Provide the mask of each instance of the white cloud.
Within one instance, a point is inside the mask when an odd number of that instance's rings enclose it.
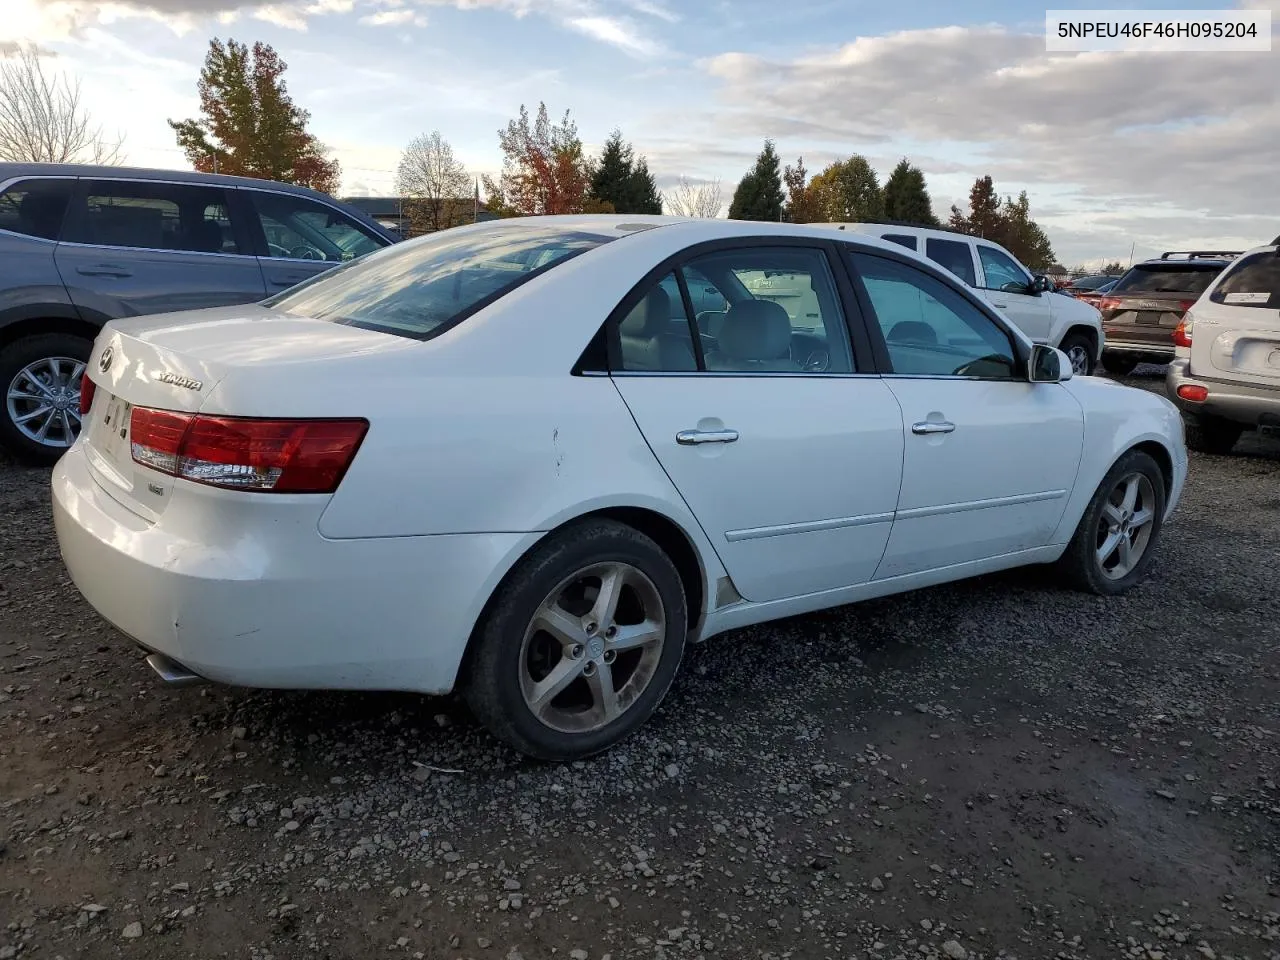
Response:
[[[601,16],[571,17],[564,22],[568,27],[590,37],[615,46],[630,54],[643,57],[650,57],[660,55],[662,47],[654,41],[646,37],[636,29],[632,22],[624,18]]]
[[[427,20],[425,16],[410,9],[400,8],[402,9],[383,10],[360,18],[359,23],[371,26],[402,26],[411,25],[421,27],[426,26]]]
[[[629,4],[636,12],[663,20],[669,23],[675,23],[680,21],[680,16],[661,4],[647,0],[629,0]]]

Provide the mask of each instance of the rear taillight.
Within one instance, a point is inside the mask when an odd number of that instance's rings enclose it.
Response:
[[[81,379],[80,385],[79,410],[81,418],[87,415],[91,408],[95,389],[95,385],[88,375],[84,374]]]
[[[1191,402],[1202,402],[1206,400],[1208,395],[1208,391],[1206,387],[1200,385],[1190,384],[1183,384],[1177,388],[1177,394],[1179,398]]]
[[[216,487],[264,492],[297,493],[331,493],[336,489],[359,448],[369,424],[363,419],[325,420],[293,420],[217,417],[135,407],[131,414],[131,443],[133,460],[160,472]]]
[[[1098,303],[1098,309],[1103,312],[1118,309],[1120,304],[1120,299],[1112,297],[1102,297]]]
[[[1189,316],[1185,316],[1176,326],[1172,334],[1172,340],[1175,346],[1188,348],[1192,346],[1193,319]]]

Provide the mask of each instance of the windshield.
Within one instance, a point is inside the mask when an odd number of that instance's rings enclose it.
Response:
[[[1209,297],[1213,302],[1226,305],[1258,307],[1280,307],[1280,254],[1270,251],[1243,258],[1224,278]]]
[[[1183,295],[1198,296],[1206,290],[1223,268],[1221,264],[1204,265],[1160,263],[1134,266],[1111,290],[1112,294],[1129,293],[1173,293]]]
[[[294,314],[424,340],[444,331],[541,272],[608,241],[609,237],[548,226],[496,224],[479,230],[446,231],[394,246],[329,272],[267,300],[267,305]]]

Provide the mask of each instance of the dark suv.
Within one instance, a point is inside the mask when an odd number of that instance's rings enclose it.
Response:
[[[1102,361],[1107,370],[1118,375],[1127,375],[1141,362],[1168,364],[1174,357],[1173,332],[1185,313],[1223,270],[1238,256],[1237,252],[1191,251],[1165,253],[1159,258],[1136,264],[1098,301],[1105,339]]]
[[[0,384],[6,399],[0,410],[0,445],[23,458],[51,463],[71,444],[79,430],[79,381],[93,341],[102,325],[113,318],[258,301],[340,263],[394,243],[396,236],[365,215],[322,194],[304,188],[262,180],[187,172],[55,164],[0,164]]]

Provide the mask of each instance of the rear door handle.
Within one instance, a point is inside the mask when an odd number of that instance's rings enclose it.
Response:
[[[705,431],[694,429],[690,430],[682,430],[676,434],[676,442],[681,445],[694,445],[708,443],[728,443],[737,441],[739,437],[738,431],[731,429],[711,430]]]
[[[126,278],[133,275],[133,271],[121,265],[111,264],[94,264],[76,267],[77,273],[87,276],[96,276]]]
[[[1008,307],[1008,303],[1006,302],[991,301],[993,306],[1003,309]]]
[[[946,421],[922,421],[913,424],[911,428],[913,434],[919,435],[946,434],[953,432],[956,428],[954,423]]]
[[[268,282],[273,286],[285,288],[290,287],[310,278],[313,274],[300,274],[295,276],[278,276],[269,278]]]

